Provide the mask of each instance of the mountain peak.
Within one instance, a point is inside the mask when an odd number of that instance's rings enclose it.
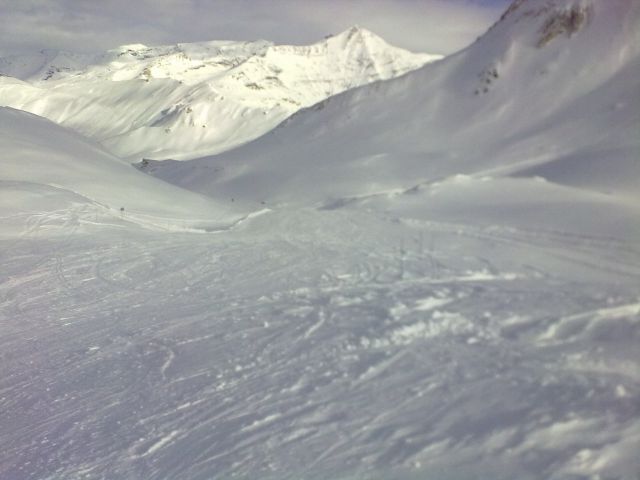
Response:
[[[356,24],[332,38],[341,40],[346,43],[353,42],[364,42],[370,40],[382,43],[387,44],[383,39],[374,33],[367,29],[363,28]]]
[[[127,51],[131,50],[134,51],[145,50],[149,48],[147,45],[139,43],[134,43],[132,44],[128,44],[122,45],[117,48],[117,50],[122,51]]]
[[[375,33],[358,25],[354,25],[336,35],[330,35],[316,45],[329,50],[336,52],[336,54],[350,56],[361,62],[366,62],[372,60],[381,66],[386,63],[403,63],[402,59],[407,57],[407,55],[414,56],[418,55],[423,57],[424,64],[442,58],[442,56],[423,53],[414,53],[392,45]],[[381,62],[376,62],[376,60],[381,60]]]
[[[350,36],[359,35],[378,36],[371,32],[371,31],[359,26],[358,24],[355,24],[348,29],[344,32]]]

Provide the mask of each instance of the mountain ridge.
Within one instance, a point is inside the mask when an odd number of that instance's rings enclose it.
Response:
[[[153,47],[138,44],[126,45],[97,56],[48,51],[35,56],[0,59],[0,73],[20,78],[27,86],[5,76],[0,79],[0,104],[32,112],[74,129],[95,140],[117,155],[136,161],[142,158],[190,158],[229,149],[259,136],[302,107],[308,106],[352,87],[398,76],[441,57],[437,55],[416,54],[391,46],[369,31],[356,26],[344,32],[308,46],[279,46],[267,41],[245,42],[216,41]]]

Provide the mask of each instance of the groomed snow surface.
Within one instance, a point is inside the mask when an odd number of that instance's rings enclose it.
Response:
[[[225,154],[177,162],[150,162],[137,169],[76,132],[24,111],[0,109],[0,480],[176,479],[359,480],[638,480],[640,440],[640,199],[638,162],[640,115],[640,6],[631,0],[527,0],[515,2],[499,23],[467,50],[399,78],[348,91],[300,112],[263,137]],[[146,46],[127,46],[124,53],[148,51]]]

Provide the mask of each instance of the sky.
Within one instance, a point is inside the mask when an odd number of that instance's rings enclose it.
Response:
[[[124,44],[139,43],[154,45],[213,40],[269,40],[279,44],[309,44],[320,40],[328,34],[337,34],[355,24],[375,32],[390,43],[413,51],[448,54],[465,47],[486,30],[508,6],[509,0],[0,0],[0,55],[31,52],[47,48],[80,52],[98,52]]]

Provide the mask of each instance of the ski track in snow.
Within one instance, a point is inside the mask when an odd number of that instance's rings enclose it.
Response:
[[[18,479],[145,478],[280,478],[361,476],[388,469],[393,478],[416,471],[428,479],[449,471],[467,478],[471,473],[499,478],[591,478],[603,471],[627,479],[640,424],[637,416],[640,387],[635,348],[640,334],[639,294],[640,254],[636,246],[615,239],[579,238],[558,233],[413,222],[389,224],[390,219],[362,213],[309,211],[259,217],[226,234],[163,233],[85,224],[81,214],[28,218],[21,241],[2,240],[0,409],[3,413],[0,440],[0,478]],[[427,249],[420,240],[425,234],[436,239]],[[45,223],[58,235],[42,233]]]

